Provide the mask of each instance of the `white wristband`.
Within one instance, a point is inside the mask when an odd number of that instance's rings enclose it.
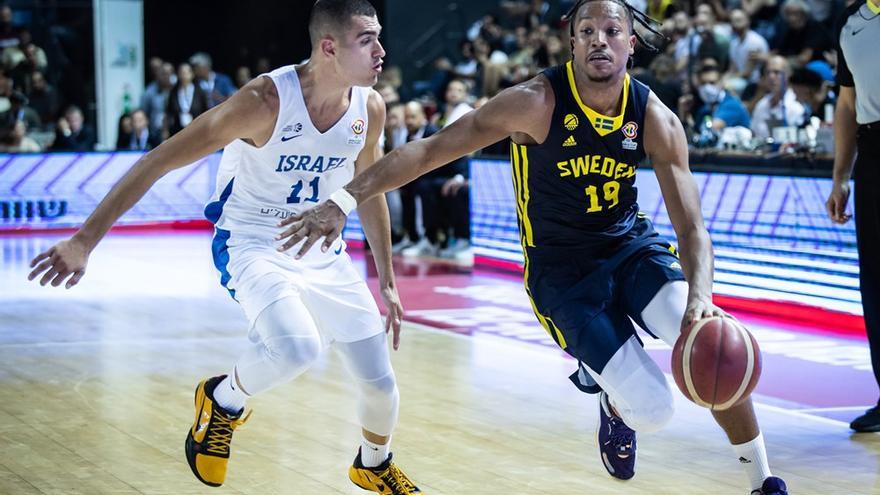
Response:
[[[342,188],[331,194],[329,200],[335,203],[342,211],[346,216],[357,207],[357,201],[349,192]]]

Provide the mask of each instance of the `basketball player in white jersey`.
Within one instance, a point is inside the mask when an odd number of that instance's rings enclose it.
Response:
[[[247,398],[293,379],[307,369],[330,343],[336,347],[360,390],[357,413],[363,429],[360,447],[348,477],[363,489],[390,495],[421,493],[411,480],[390,460],[389,440],[398,415],[398,390],[390,362],[385,332],[392,331],[394,348],[398,346],[402,311],[392,271],[388,209],[383,197],[357,207],[377,264],[383,301],[389,311],[385,329],[371,293],[354,268],[341,240],[329,248],[298,259],[278,249],[278,222],[326,199],[382,156],[379,141],[386,110],[380,95],[368,87],[375,85],[385,53],[378,39],[380,28],[374,8],[365,0],[319,0],[313,8],[309,28],[313,47],[310,60],[305,65],[283,67],[253,80],[228,100],[196,119],[192,124],[138,161],[109,193],[76,234],[33,259],[30,280],[44,273],[39,283],[74,287],[84,275],[88,256],[117,219],[137,202],[161,176],[224,147],[216,192],[204,213],[215,225],[213,256],[224,286],[241,305],[249,321],[250,346],[227,374],[201,381],[195,392],[196,417],[186,439],[186,457],[195,476],[206,485],[220,486],[225,479],[233,431],[248,419],[243,415]]]

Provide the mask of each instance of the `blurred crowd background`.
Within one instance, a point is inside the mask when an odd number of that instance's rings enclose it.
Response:
[[[629,0],[632,5],[656,19],[664,39],[648,32],[641,33],[661,50],[654,52],[639,45],[633,58],[631,74],[650,86],[665,104],[678,113],[694,148],[722,149],[756,154],[790,152],[831,154],[836,61],[835,24],[846,6],[845,0]],[[375,88],[385,99],[389,111],[384,138],[385,151],[432,134],[501,91],[570,58],[568,26],[560,19],[574,1],[505,0],[486,2],[479,16],[453,2],[425,3],[443,12],[439,19],[419,21],[406,40],[394,39],[411,47],[397,56],[387,41],[389,62]],[[65,2],[13,2],[0,6],[0,152],[89,151],[96,148],[93,46],[88,8],[65,8]],[[188,125],[195,117],[225,100],[254,76],[285,64],[302,62],[308,53],[307,45],[288,51],[274,43],[263,53],[242,35],[241,47],[229,49],[236,40],[212,43],[210,36],[222,37],[223,25],[212,34],[193,24],[198,47],[222,46],[220,55],[205,49],[188,49],[189,42],[155,32],[148,21],[145,37],[160,37],[148,45],[144,94],[124,93],[123,113],[118,120],[115,150],[149,150]],[[468,169],[466,160],[459,160],[401,189],[392,199],[397,212],[395,252],[455,257],[462,252],[468,257]],[[482,151],[489,155],[507,155],[507,143],[501,142]],[[217,69],[212,56],[223,55],[225,71]],[[383,35],[389,40],[397,35],[392,22]],[[390,0],[379,6],[380,16],[393,8]],[[206,19],[222,18],[223,12],[205,11]],[[209,5],[188,5],[187,16]],[[153,5],[153,11],[174,13],[166,6]]]

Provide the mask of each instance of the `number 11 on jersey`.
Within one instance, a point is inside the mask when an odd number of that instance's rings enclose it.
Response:
[[[300,195],[303,188],[303,181],[301,180],[292,186],[291,185],[292,191],[290,195],[286,200],[287,204],[297,204],[301,202],[312,202],[317,203],[319,196],[319,183],[320,177],[316,177],[307,184],[311,187],[311,196],[301,200]]]

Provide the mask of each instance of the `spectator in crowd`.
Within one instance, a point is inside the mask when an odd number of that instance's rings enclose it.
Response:
[[[208,110],[209,105],[207,96],[198,84],[195,84],[193,71],[189,64],[183,63],[178,68],[177,82],[169,94],[164,122],[163,138],[166,139],[180,131],[202,113]]]
[[[21,120],[17,120],[14,125],[12,131],[7,138],[0,143],[0,152],[9,153],[17,153],[38,152],[42,151],[38,143],[26,135],[27,128],[25,122]]]
[[[804,0],[786,0],[782,8],[784,23],[776,43],[770,45],[777,54],[792,59],[792,65],[799,67],[804,65],[813,60],[824,60],[826,51],[831,51],[833,47],[832,40],[827,29],[821,24],[810,17],[810,10]]]
[[[741,85],[743,89],[746,82],[756,82],[760,76],[760,66],[766,60],[769,50],[768,42],[764,38],[751,28],[750,20],[746,12],[741,9],[736,9],[731,12],[730,18],[732,30],[732,37],[730,41],[729,55],[730,65],[728,75],[732,78],[743,80]]]
[[[118,122],[117,135],[116,150],[127,150],[133,135],[132,117],[130,113],[124,113],[120,118]]]
[[[163,61],[159,67],[155,74],[155,79],[146,88],[142,96],[140,108],[145,112],[149,119],[151,132],[158,135],[162,133],[165,115],[169,97],[173,88],[174,68],[172,64]]]
[[[10,74],[16,87],[27,92],[31,91],[32,81],[32,76],[34,72],[43,72],[46,68],[46,64],[45,55],[41,49],[32,43],[23,45],[23,54],[24,58],[11,70]]]
[[[253,77],[250,68],[246,66],[241,66],[236,69],[235,75],[235,81],[236,89],[239,89],[245,85],[253,79]]]
[[[816,20],[826,28],[830,30],[834,28],[834,22],[842,12],[844,5],[844,0],[805,0],[811,14],[812,19]]]
[[[10,107],[4,112],[0,112],[0,141],[7,140],[14,130],[15,124],[20,121],[24,121],[26,129],[38,129],[41,123],[38,115],[33,109],[27,106],[29,102],[26,96],[17,91],[13,91],[9,97]]]
[[[752,113],[751,122],[751,128],[755,137],[762,139],[770,137],[773,128],[778,127],[801,126],[804,121],[804,107],[797,99],[795,94],[788,85],[788,78],[791,72],[788,60],[781,56],[773,56],[768,59],[765,72],[769,82],[770,92],[760,99]]]
[[[26,51],[27,48],[32,52],[31,59],[32,66],[31,70],[45,71],[48,65],[47,57],[44,50],[38,47],[34,44],[29,30],[21,30],[19,33],[19,43],[15,45],[3,49],[0,59],[4,67],[13,70],[28,58]]]
[[[719,66],[723,69],[727,67],[728,63],[729,49],[729,43],[726,35],[719,31],[716,21],[715,15],[707,5],[704,4],[700,7],[706,7],[698,12],[694,19],[694,29],[697,35],[696,50],[697,62],[711,58],[718,62]]]
[[[698,126],[704,126],[707,122],[716,133],[725,128],[739,126],[750,128],[751,121],[748,113],[742,102],[735,96],[724,90],[721,83],[721,73],[717,65],[708,62],[700,70],[698,76],[698,95],[703,104],[692,118],[690,113],[694,106],[694,97],[690,95],[683,95],[679,102],[679,117],[692,131],[699,132]]]
[[[386,154],[406,143],[408,132],[405,125],[404,104],[397,102],[386,106],[386,118],[381,143]],[[405,236],[405,231],[403,225],[402,204],[399,190],[393,190],[386,193],[386,200],[388,204],[392,234],[393,243],[397,245]]]
[[[87,152],[93,150],[96,142],[96,135],[94,130],[89,126],[85,124],[83,113],[77,106],[71,105],[65,112],[56,125],[56,137],[52,150],[59,151]]]
[[[152,81],[156,81],[159,77],[160,71],[166,62],[165,62],[159,57],[154,56],[149,59],[148,64],[148,72]]]
[[[675,62],[671,55],[663,54],[654,58],[647,71],[641,70],[637,70],[631,71],[635,76],[650,87],[651,89],[666,106],[670,108],[676,108],[680,97],[682,96],[681,83],[675,78]]]
[[[794,69],[789,79],[789,83],[798,100],[806,109],[807,120],[814,117],[818,118],[820,122],[831,122],[833,115],[833,110],[836,103],[836,96],[832,89],[832,84],[824,79],[815,71],[804,68]]]
[[[429,179],[421,180],[418,195],[422,198],[423,216],[426,228],[436,226],[447,231],[447,247],[439,252],[440,257],[464,261],[472,261],[472,251],[470,247],[470,219],[468,177],[468,159],[463,157],[446,166],[436,170],[426,176]],[[467,82],[457,79],[450,82],[445,93],[445,107],[443,112],[439,114],[435,123],[439,129],[449,125],[474,109],[466,100],[469,96]]]
[[[685,37],[678,40],[675,46],[676,70],[680,75],[690,75],[700,62],[710,58],[718,62],[721,67],[726,66],[726,62],[729,52],[728,44],[715,30],[715,20],[712,12],[702,11],[694,17],[693,28]],[[685,25],[691,23],[684,12],[676,13],[675,23]]]
[[[127,143],[121,143],[122,145],[119,149],[143,151],[148,151],[154,148],[160,144],[161,140],[160,136],[150,131],[148,118],[144,110],[138,109],[131,113],[131,130]]]
[[[780,11],[780,7],[779,0],[741,0],[743,9],[750,19],[752,29],[768,41],[768,43],[775,40],[778,27],[778,19]]]
[[[60,105],[58,95],[56,91],[47,81],[43,73],[36,71],[31,75],[31,90],[28,96],[30,101],[29,106],[34,109],[43,125],[43,126],[55,122]]]
[[[476,57],[474,50],[474,43],[469,40],[463,40],[460,45],[460,59],[453,67],[452,72],[454,77],[470,79],[476,79],[479,74],[480,64]]]
[[[470,244],[470,201],[467,159],[462,158],[442,168],[450,168],[446,171],[447,177],[443,177],[443,183],[439,191],[439,200],[436,206],[437,212],[443,214],[441,225],[449,230],[447,247],[439,251],[439,257],[469,264],[473,264],[473,250]],[[449,173],[455,174],[448,178]],[[424,196],[431,198],[428,194]],[[429,199],[429,209],[431,208]]]
[[[385,103],[387,108],[393,105],[400,103],[400,97],[397,91],[390,83],[386,82],[379,82],[373,87],[382,97]]]
[[[198,84],[208,99],[208,109],[224,101],[236,91],[236,88],[229,76],[216,72],[212,70],[212,59],[207,53],[199,52],[190,57],[189,63],[191,66]]]
[[[402,220],[405,237],[393,247],[392,251],[396,254],[402,254],[408,256],[433,255],[437,253],[437,224],[430,225],[423,221],[426,237],[422,236],[418,229],[416,203],[421,181],[417,180],[405,185],[399,189],[402,209]],[[407,131],[406,143],[428,137],[436,133],[437,129],[428,122],[424,108],[419,101],[411,101],[404,106],[404,121]]]
[[[16,46],[19,44],[19,36],[17,31],[13,25],[13,11],[9,5],[3,4],[5,5],[0,6],[0,49]]]
[[[448,84],[445,94],[445,104],[444,111],[435,115],[434,123],[438,128],[442,128],[454,122],[459,118],[474,109],[466,100],[469,95],[468,86],[466,82],[460,79],[454,79]]]
[[[404,104],[399,103],[393,103],[387,106],[386,119],[384,131],[384,152],[388,153],[406,143],[408,132],[405,122]]]
[[[11,105],[10,97],[12,96],[14,86],[13,81],[9,76],[6,70],[0,67],[0,112],[4,112],[8,111]]]

